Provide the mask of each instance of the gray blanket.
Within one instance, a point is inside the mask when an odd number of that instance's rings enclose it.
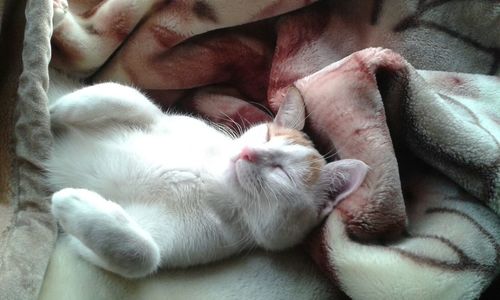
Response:
[[[48,65],[51,53],[49,40],[52,32],[51,15],[51,6],[48,1],[30,1],[26,8],[26,24],[23,41],[24,6],[22,1],[7,1],[2,22],[2,84],[1,88],[2,124],[1,157],[2,191],[0,203],[1,216],[6,224],[0,235],[0,299],[35,299],[39,293],[56,237],[56,225],[48,210],[49,201],[48,192],[42,183],[41,162],[46,156],[50,148],[51,140],[48,117],[46,93],[48,82]]]

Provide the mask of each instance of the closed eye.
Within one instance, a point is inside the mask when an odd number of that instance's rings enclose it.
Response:
[[[273,164],[275,165],[272,165],[273,170],[277,172],[279,172],[283,174],[291,181],[293,181],[289,174],[286,172],[282,166],[278,164]]]

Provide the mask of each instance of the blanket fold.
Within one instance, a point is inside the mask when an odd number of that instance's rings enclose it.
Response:
[[[414,295],[411,290],[427,292],[417,295],[425,299],[444,297],[451,299],[476,297],[484,281],[498,274],[500,254],[500,218],[470,195],[475,195],[493,209],[497,209],[498,196],[480,193],[484,191],[498,191],[497,179],[499,174],[498,158],[500,154],[498,144],[499,126],[488,112],[499,112],[499,102],[488,98],[500,89],[500,81],[496,77],[444,72],[417,71],[400,56],[386,49],[370,48],[353,54],[329,66],[293,83],[301,92],[309,109],[311,130],[321,132],[321,139],[332,140],[340,158],[353,157],[367,161],[372,167],[365,183],[354,195],[343,201],[309,243],[314,258],[350,297],[357,299],[379,299],[396,298],[401,295]],[[403,235],[395,240],[369,244],[354,242],[353,237],[360,238],[367,234],[378,237],[385,227],[403,231]],[[422,167],[422,160],[453,179],[455,183],[428,167]],[[407,215],[409,219],[408,226],[394,224],[395,220],[403,220]],[[400,192],[402,196],[386,193],[390,189]],[[470,90],[475,90],[476,98],[470,99]],[[393,144],[399,151],[397,164]],[[395,173],[398,180],[386,180]],[[449,94],[453,94],[453,101],[448,100]],[[386,143],[390,147],[381,151]],[[455,184],[465,182],[460,188]],[[460,114],[465,109],[469,114]]]
[[[22,55],[23,70],[19,78],[15,105],[16,109],[15,127],[13,132],[15,144],[15,155],[9,169],[11,176],[9,201],[12,211],[12,217],[6,230],[0,233],[0,299],[34,299],[38,296],[49,260],[56,240],[57,230],[56,224],[49,211],[49,195],[43,180],[43,162],[48,155],[52,138],[50,132],[46,93],[48,86],[48,66],[50,58],[50,38],[52,30],[50,19],[52,12],[48,1],[27,1],[25,15],[27,20],[37,20],[33,22],[26,22]]]

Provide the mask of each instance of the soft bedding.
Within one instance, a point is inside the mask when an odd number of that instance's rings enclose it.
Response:
[[[121,0],[94,1],[72,0],[69,5],[59,0],[54,2],[51,67],[87,82],[114,81],[130,84],[142,89],[165,108],[172,107],[237,127],[269,119],[269,112],[275,112],[290,86],[299,90],[306,104],[308,116],[306,129],[322,152],[335,158],[355,158],[365,161],[371,168],[366,181],[356,193],[344,200],[302,246],[337,293],[304,294],[326,298],[346,296],[356,299],[477,299],[500,271],[500,64],[500,5],[498,1],[422,0],[393,1],[385,0],[361,1],[223,1],[143,1]],[[42,73],[35,88],[20,80],[19,107],[37,101],[42,114],[46,73]],[[27,21],[42,19],[52,7],[50,3],[31,1],[30,5],[42,9]],[[23,161],[23,141],[45,141],[43,135],[22,136],[17,154]],[[5,256],[6,250],[2,248],[0,270],[7,270],[12,258]],[[25,57],[25,74],[39,67],[27,64],[29,57]],[[36,162],[39,156],[32,151],[27,160]],[[310,284],[311,290],[325,289],[325,285]],[[46,116],[28,114],[28,118],[45,120]],[[36,202],[44,207],[48,200],[40,196]],[[35,95],[22,94],[29,86]],[[33,55],[39,48],[24,48]],[[39,35],[47,38],[47,25]],[[47,248],[52,247],[52,239],[47,237]],[[43,195],[43,190],[34,190],[34,194]],[[22,129],[22,113],[17,126]],[[51,146],[47,140],[41,149]],[[258,281],[258,276],[245,279]]]

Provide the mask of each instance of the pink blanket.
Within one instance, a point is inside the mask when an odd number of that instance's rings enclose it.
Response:
[[[240,1],[224,0],[144,1],[122,0],[72,0],[68,9],[64,0],[55,0],[52,67],[93,82],[113,80],[134,85],[144,90],[159,103],[198,113],[219,122],[244,127],[270,118],[268,111],[276,112],[290,85],[299,90],[307,106],[307,130],[322,153],[335,153],[335,157],[361,159],[371,167],[368,177],[359,190],[341,203],[306,243],[314,260],[343,292],[355,299],[426,298],[477,298],[500,271],[500,78],[500,5],[498,1],[421,0],[323,1],[275,0]]]

